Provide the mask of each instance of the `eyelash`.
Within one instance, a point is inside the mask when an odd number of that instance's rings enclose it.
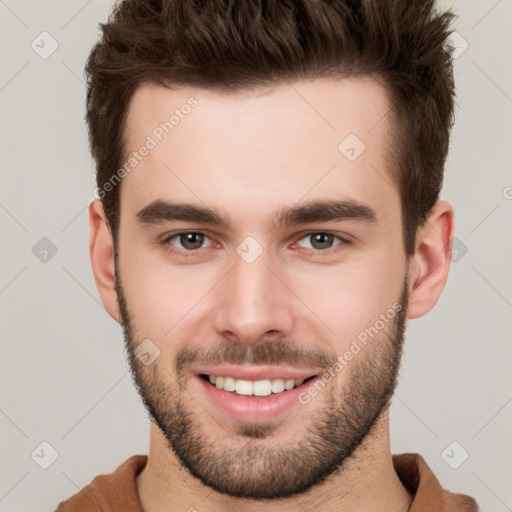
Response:
[[[215,242],[206,233],[199,231],[182,231],[173,233],[165,237],[161,242],[165,249],[173,253],[186,257],[192,257],[197,256],[200,251],[206,248],[202,248],[191,250],[179,249],[170,244],[170,241],[182,235],[191,234],[201,235],[210,240],[215,246]],[[312,231],[304,234],[292,245],[295,245],[303,239],[317,234],[330,235],[339,241],[339,243],[328,249],[320,250],[322,249],[306,249],[318,254],[328,255],[343,249],[343,246],[350,245],[351,242],[348,239],[334,233],[327,231]]]

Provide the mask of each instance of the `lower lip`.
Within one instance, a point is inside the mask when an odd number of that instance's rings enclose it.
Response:
[[[318,377],[311,379],[297,387],[283,392],[262,397],[256,396],[245,396],[219,389],[199,376],[195,376],[208,398],[218,409],[227,414],[237,421],[254,423],[275,418],[287,411],[296,405],[301,405],[299,401],[299,395],[305,390],[315,383],[320,378]]]

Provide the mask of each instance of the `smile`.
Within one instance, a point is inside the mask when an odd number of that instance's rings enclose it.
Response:
[[[194,372],[197,389],[218,413],[227,416],[236,421],[254,423],[275,419],[289,413],[295,408],[302,407],[299,396],[306,388],[314,384],[321,376],[318,369],[303,370],[279,367],[254,367],[226,365],[215,368],[196,368]]]
[[[257,380],[255,381],[235,378],[230,376],[210,375],[201,374],[200,376],[205,380],[208,380],[212,385],[219,389],[244,396],[268,396],[272,394],[279,394],[297,387],[301,385],[306,381],[314,377],[294,379],[287,379],[281,378]]]

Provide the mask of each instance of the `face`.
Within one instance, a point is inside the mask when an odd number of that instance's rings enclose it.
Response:
[[[407,263],[402,238],[400,200],[389,153],[389,103],[384,89],[370,79],[319,80],[230,95],[190,88],[171,90],[147,85],[137,90],[130,105],[126,126],[127,157],[142,146],[152,146],[123,178],[116,264],[116,291],[134,378],[148,410],[182,464],[205,484],[228,495],[259,499],[285,497],[304,492],[343,466],[386,408],[394,387],[402,348],[407,298]],[[164,124],[175,112],[172,128]]]

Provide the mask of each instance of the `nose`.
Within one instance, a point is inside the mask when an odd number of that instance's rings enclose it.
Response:
[[[220,336],[233,341],[246,344],[256,344],[263,339],[289,337],[292,332],[294,321],[293,310],[293,293],[285,286],[286,279],[279,279],[279,271],[274,268],[270,269],[268,261],[264,253],[255,261],[248,263],[235,254],[233,267],[216,289],[216,303],[215,328]]]

